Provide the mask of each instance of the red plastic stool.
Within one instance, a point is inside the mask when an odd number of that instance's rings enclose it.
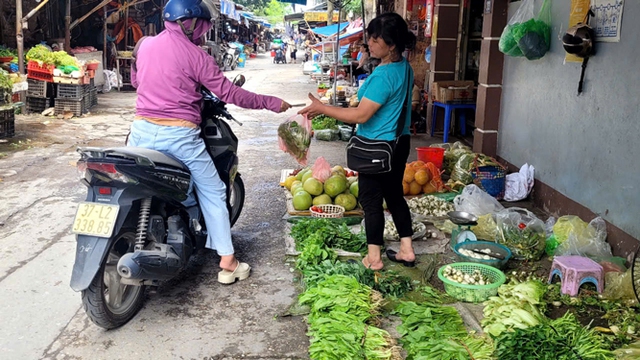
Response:
[[[596,287],[599,293],[603,293],[604,283],[604,272],[602,266],[589,258],[578,256],[556,256],[553,261],[548,281],[550,284],[556,275],[560,278],[562,283],[561,288],[561,293],[569,295],[573,297],[577,296],[579,291],[580,286],[586,283],[593,283]]]

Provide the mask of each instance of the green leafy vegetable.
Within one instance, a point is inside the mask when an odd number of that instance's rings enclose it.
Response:
[[[485,307],[483,311],[484,317],[482,324],[484,331],[495,337],[507,331],[511,331],[514,329],[523,329],[540,324],[545,318],[541,309],[541,302],[545,294],[546,289],[545,285],[537,281],[529,281],[529,282],[507,285],[502,285],[498,290],[499,296],[491,297],[484,303]]]
[[[278,128],[278,135],[284,144],[285,150],[300,162],[306,162],[307,153],[311,142],[311,136],[310,132],[295,121],[287,121],[281,124]]]
[[[325,244],[330,248],[339,249],[352,252],[363,252],[366,248],[366,237],[364,233],[354,234],[345,223],[337,223],[328,219],[316,218],[309,218],[311,219],[301,221],[292,226],[291,235],[296,242],[296,248],[299,252],[312,234],[317,234],[323,239]]]
[[[501,360],[573,360],[577,359],[586,360],[615,360],[614,354],[605,348],[605,343],[600,336],[593,330],[582,327],[573,314],[568,311],[563,317],[549,322],[524,329],[516,329],[512,332],[504,332],[496,340],[496,357]]]
[[[334,129],[338,129],[337,122],[334,118],[323,115],[319,115],[312,119],[312,130]]]

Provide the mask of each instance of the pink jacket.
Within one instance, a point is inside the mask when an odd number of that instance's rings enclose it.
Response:
[[[213,58],[189,40],[177,23],[165,22],[166,29],[156,36],[145,39],[139,48],[136,62],[137,72],[132,69],[131,73],[132,85],[137,88],[136,115],[158,118],[180,119],[198,124],[202,121],[200,114],[202,99],[199,89],[202,84],[225,102],[249,109],[266,109],[276,112],[280,111],[282,100],[276,97],[255,94],[237,87],[225,77]],[[200,19],[193,38],[198,38],[209,29],[210,23]],[[186,20],[185,27],[190,26],[190,20]]]

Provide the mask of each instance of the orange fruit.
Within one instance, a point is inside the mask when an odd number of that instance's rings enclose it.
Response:
[[[403,194],[405,195],[409,194],[409,185],[408,183],[403,181]]]
[[[404,172],[403,181],[410,183],[413,181],[414,181],[415,172],[411,167],[407,167]]]
[[[417,195],[421,193],[423,187],[416,182],[414,181],[409,184],[409,194],[412,195]]]
[[[427,184],[431,179],[429,178],[431,177],[429,172],[425,169],[421,169],[417,171],[416,172],[414,178],[417,183],[422,186],[423,185]]]
[[[418,169],[422,169],[424,168],[426,164],[422,161],[418,160],[419,161],[414,161],[412,164],[412,168],[417,171]]]
[[[430,182],[429,182],[422,187],[422,191],[426,194],[431,194],[436,192],[436,187]]]

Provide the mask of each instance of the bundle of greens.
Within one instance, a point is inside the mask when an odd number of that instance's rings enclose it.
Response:
[[[313,234],[319,235],[323,240],[327,247],[352,252],[363,252],[366,248],[366,237],[364,233],[354,234],[345,223],[337,223],[328,219],[316,218],[309,218],[311,219],[301,221],[292,226],[291,235],[296,243],[296,249],[300,251]]]
[[[6,71],[0,69],[0,104],[5,103],[10,103],[12,94],[13,87],[13,83]]]
[[[55,64],[53,54],[46,46],[42,45],[36,45],[29,50],[26,54],[26,59],[29,61],[36,61],[41,63],[50,64]]]
[[[586,360],[615,360],[614,354],[608,350],[600,335],[593,330],[585,328],[580,324],[572,313],[568,312],[563,317],[546,323],[522,329],[516,329],[512,332],[504,332],[496,340],[496,357],[501,360],[573,360],[577,359]]]
[[[0,46],[0,58],[3,57],[16,57],[17,55],[16,51],[6,47]]]
[[[377,315],[382,298],[379,294],[368,287],[359,283],[355,278],[343,275],[332,275],[317,283],[316,287],[308,288],[299,298],[300,305],[309,305],[310,309],[308,320],[310,329],[308,334],[312,337],[309,350],[311,359],[369,359],[382,360],[399,358],[398,353],[393,351],[393,342],[389,334],[385,331],[366,324],[370,320]]]
[[[483,330],[492,336],[496,337],[507,331],[511,331],[515,329],[525,329],[542,323],[545,319],[542,308],[542,301],[547,287],[543,283],[533,280],[528,282],[503,285],[498,289],[499,296],[490,297],[489,300],[484,303],[485,307],[483,311],[484,315],[482,322]]]
[[[284,122],[278,127],[278,132],[280,148],[293,156],[301,164],[305,165],[307,160],[307,155],[311,140],[310,128],[302,125],[308,122],[305,118],[302,124],[294,119],[289,120]]]
[[[412,289],[411,279],[409,277],[400,275],[393,271],[386,271],[378,273],[364,267],[359,262],[345,262],[325,260],[318,264],[308,266],[302,270],[305,287],[310,288],[315,287],[321,281],[332,275],[345,275],[354,277],[359,283],[368,286],[385,296],[400,297]]]
[[[300,254],[296,261],[296,267],[300,270],[304,270],[313,265],[317,265],[326,260],[333,261],[337,260],[337,255],[335,251],[327,246],[323,238],[318,234],[312,234],[305,241],[300,250]]]
[[[402,343],[408,354],[407,360],[449,360],[453,359],[468,360],[472,359],[481,360],[488,360],[492,358],[493,347],[489,339],[472,336],[468,334],[463,321],[454,307],[425,304],[417,304],[413,302],[403,302],[396,308],[395,312],[402,320],[402,324],[397,329],[402,336]]]
[[[319,115],[312,119],[312,130],[334,129],[338,129],[336,119],[323,115]]]

